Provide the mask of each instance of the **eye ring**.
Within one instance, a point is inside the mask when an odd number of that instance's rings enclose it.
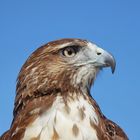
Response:
[[[76,49],[75,49],[72,47],[69,47],[65,48],[62,52],[62,54],[66,57],[70,57],[68,58],[73,57],[75,56],[77,52]]]

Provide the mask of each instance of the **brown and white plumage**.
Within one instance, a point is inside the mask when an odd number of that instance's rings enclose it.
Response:
[[[102,113],[99,107],[95,101],[91,96],[89,92],[90,88],[96,77],[101,68],[110,66],[113,73],[115,69],[115,61],[113,57],[109,53],[98,47],[94,44],[88,41],[79,39],[62,39],[56,41],[50,42],[36,50],[27,60],[23,66],[20,72],[18,77],[14,113],[14,118],[11,127],[1,138],[1,140],[127,140],[128,138],[120,127],[113,122],[107,119]]]

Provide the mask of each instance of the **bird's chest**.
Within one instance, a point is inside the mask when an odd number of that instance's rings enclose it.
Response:
[[[27,128],[24,135],[23,140],[29,140],[35,138],[33,139],[40,140],[97,140],[96,126],[98,125],[98,118],[92,105],[89,104],[85,99],[81,98],[78,99],[80,100],[71,101],[67,104],[64,103],[62,99],[58,97],[55,101],[52,106],[49,110],[47,110],[30,125]]]

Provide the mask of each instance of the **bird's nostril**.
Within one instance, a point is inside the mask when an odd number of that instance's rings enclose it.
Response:
[[[101,55],[101,52],[97,52],[97,55]]]

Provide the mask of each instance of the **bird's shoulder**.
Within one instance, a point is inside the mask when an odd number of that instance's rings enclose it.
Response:
[[[124,132],[121,127],[112,121],[106,118],[104,120],[104,128],[105,126],[104,131],[104,136],[110,138],[110,140],[128,140],[128,138],[126,134]]]
[[[128,138],[126,134],[124,132],[121,127],[112,121],[110,120],[106,117],[105,116],[102,112],[99,106],[96,101],[92,98],[91,97],[91,102],[94,107],[95,107],[96,111],[97,112],[99,117],[100,117],[100,126],[98,126],[102,128],[98,129],[103,131],[99,133],[103,133],[99,135],[102,136],[102,138],[100,139],[107,140],[128,140]]]

